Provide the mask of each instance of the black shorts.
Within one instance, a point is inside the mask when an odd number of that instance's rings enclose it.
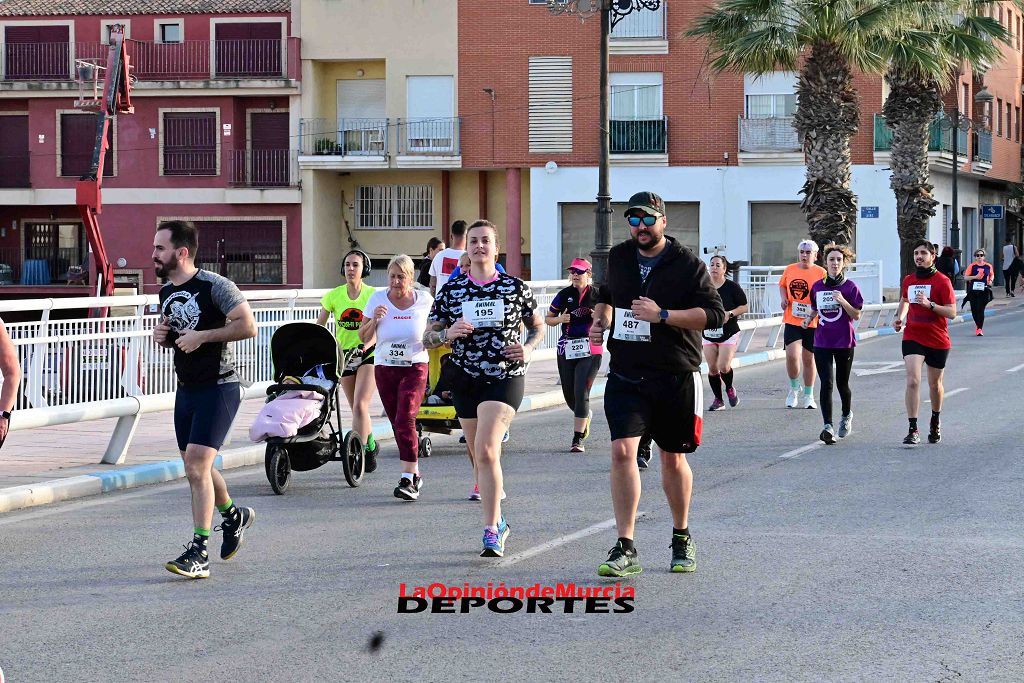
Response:
[[[701,443],[703,398],[701,376],[699,371],[680,375],[633,380],[610,372],[604,394],[604,408],[612,440],[641,436],[649,431],[654,441],[663,451],[673,453],[693,453]]]
[[[910,340],[902,340],[902,355],[905,357],[909,355],[920,355],[924,357],[925,364],[936,369],[944,369],[949,355],[949,349],[939,349],[923,345],[918,342]]]
[[[804,329],[803,326],[786,323],[784,326],[784,347],[788,347],[792,342],[801,341],[804,351],[812,352],[814,349],[814,339],[815,329],[810,327]]]
[[[179,450],[184,452],[189,444],[201,445],[219,450],[225,441],[239,407],[241,398],[239,382],[228,383],[195,387],[179,386],[176,393],[174,413],[174,424]]]
[[[452,380],[451,391],[453,404],[459,418],[476,419],[479,405],[487,401],[495,401],[507,404],[517,412],[525,394],[525,375],[509,376],[502,380],[487,382],[480,378],[473,378],[457,367],[451,372]]]
[[[364,365],[372,367],[375,363],[374,359],[375,345],[368,348],[369,349],[350,351],[343,351],[343,356],[347,361],[341,375],[342,378],[356,375],[358,369]]]

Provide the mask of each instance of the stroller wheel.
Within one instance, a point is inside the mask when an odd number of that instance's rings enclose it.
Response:
[[[419,441],[419,452],[418,454],[420,458],[427,458],[431,456],[432,452],[432,443],[430,437],[421,437]]]
[[[357,433],[349,431],[342,446],[343,452],[341,453],[344,473],[346,480],[351,487],[358,487],[361,483],[366,463],[362,441]]]
[[[279,495],[284,494],[288,487],[290,482],[291,469],[289,457],[287,451],[283,448],[279,446],[268,446],[266,457],[266,471],[268,479],[274,492]]]

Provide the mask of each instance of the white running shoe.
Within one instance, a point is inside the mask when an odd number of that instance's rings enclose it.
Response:
[[[799,397],[800,395],[798,389],[790,389],[790,390],[787,396],[786,403],[786,408],[798,408]]]
[[[812,394],[803,393],[800,398],[800,408],[811,409],[817,409],[817,406],[815,402]]]

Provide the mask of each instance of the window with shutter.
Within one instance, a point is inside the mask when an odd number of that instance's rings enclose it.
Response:
[[[71,80],[69,25],[44,26],[12,26],[4,28],[4,77],[8,80]]]
[[[162,144],[163,166],[163,175],[218,175],[217,154],[217,112],[163,112],[163,139]]]
[[[529,112],[529,149],[530,153],[572,152],[572,57],[529,57],[529,92],[528,96]]]
[[[25,188],[30,186],[29,146],[28,131],[28,115],[2,115],[0,119],[0,156],[4,161],[0,165],[0,188]]]
[[[197,258],[197,265],[228,278],[237,284],[284,284],[283,222],[274,220],[252,220],[224,221],[194,221],[199,231],[199,248]]]
[[[91,114],[70,113],[60,115],[60,147],[61,151],[59,175],[63,177],[80,177],[90,172],[96,139],[97,117]],[[114,157],[115,145],[114,124],[111,120],[107,130],[107,149],[104,160],[104,177],[110,177],[115,174]]]
[[[281,59],[282,43],[281,37],[282,25],[276,22],[255,22],[251,23],[215,23],[215,73],[218,78],[265,78],[282,76],[282,63]]]

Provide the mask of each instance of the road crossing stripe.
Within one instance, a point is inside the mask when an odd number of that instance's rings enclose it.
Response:
[[[496,563],[497,566],[509,566],[536,556],[560,546],[570,543],[577,540],[615,527],[616,522],[613,518],[564,536],[559,537],[510,556],[503,558]],[[649,515],[650,511],[640,511],[636,516],[637,520]]]
[[[779,456],[778,459],[784,460],[797,457],[802,454],[818,448],[825,444],[819,440],[810,444],[792,450]]]
[[[1005,372],[1010,373],[1014,373],[1023,369],[1024,369],[1024,364],[1021,364],[1016,366],[1005,371]]]

